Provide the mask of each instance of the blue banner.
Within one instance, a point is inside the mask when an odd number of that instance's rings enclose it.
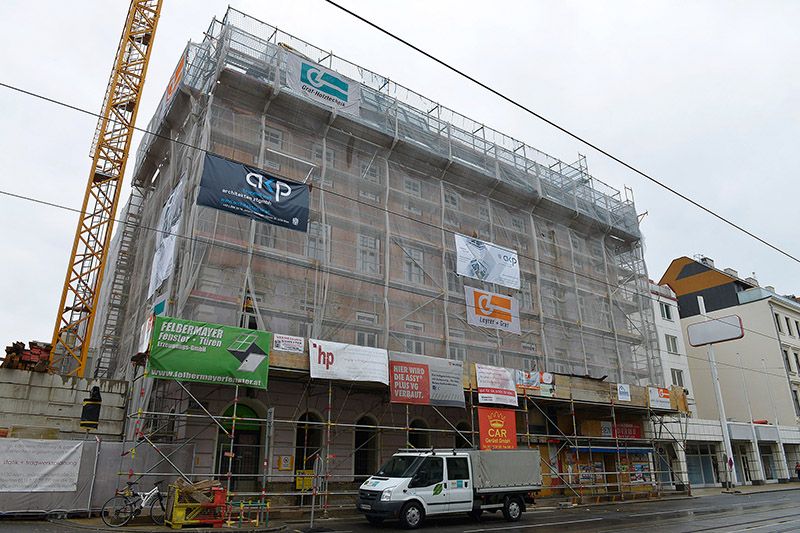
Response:
[[[214,208],[294,230],[306,232],[308,223],[310,187],[306,185],[276,177],[263,170],[206,153],[197,204]]]

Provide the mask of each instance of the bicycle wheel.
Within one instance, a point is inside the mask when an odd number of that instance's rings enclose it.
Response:
[[[150,509],[150,517],[154,524],[159,525],[164,525],[166,512],[163,498],[159,497],[151,502]]]
[[[101,513],[102,520],[108,527],[121,527],[128,523],[134,515],[134,507],[127,497],[120,495],[116,495],[109,499],[103,506]]]

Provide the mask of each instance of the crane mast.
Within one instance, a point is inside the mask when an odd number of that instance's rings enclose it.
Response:
[[[60,302],[53,335],[50,368],[54,372],[81,377],[85,374],[93,325],[116,212],[136,118],[161,8],[162,0],[132,0],[129,8],[92,146],[92,163]]]

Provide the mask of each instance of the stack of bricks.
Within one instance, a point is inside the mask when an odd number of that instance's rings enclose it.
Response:
[[[25,349],[25,344],[22,342],[15,342],[5,348],[5,358],[0,366],[4,368],[25,370],[37,372],[44,372],[48,370],[51,344],[37,341],[30,341],[28,349]]]

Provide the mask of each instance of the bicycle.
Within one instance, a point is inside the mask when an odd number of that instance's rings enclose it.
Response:
[[[145,492],[137,492],[132,489],[138,483],[127,481],[126,488],[116,494],[104,503],[101,513],[102,520],[108,527],[121,527],[125,525],[141,513],[145,507],[149,506],[150,518],[157,525],[163,525],[165,520],[165,502],[160,490],[161,481],[156,482],[152,490]]]

